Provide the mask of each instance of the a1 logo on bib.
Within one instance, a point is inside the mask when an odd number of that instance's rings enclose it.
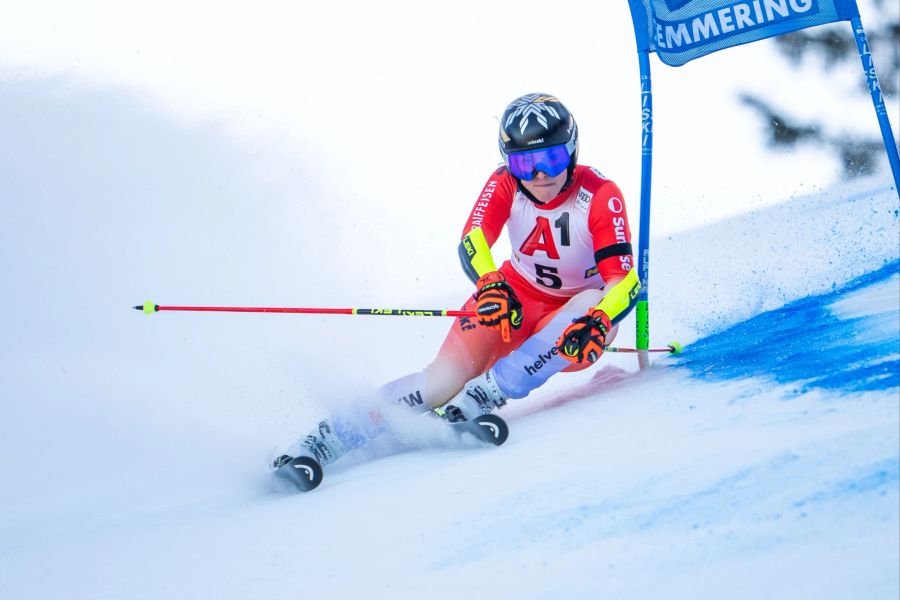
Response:
[[[576,200],[576,207],[582,211],[582,212],[587,213],[594,193],[589,192],[583,187],[581,187],[577,195]]]

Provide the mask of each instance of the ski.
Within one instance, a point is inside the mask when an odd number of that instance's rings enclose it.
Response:
[[[290,483],[300,492],[308,492],[318,487],[323,482],[324,474],[322,466],[315,458],[305,455],[295,457],[285,454],[270,458],[269,467],[277,477]],[[479,441],[487,445],[500,446],[508,439],[509,431],[507,423],[499,416],[492,414],[484,414],[467,421],[447,422],[460,436],[469,434]]]
[[[460,421],[449,423],[461,434],[465,432],[472,434],[475,438],[484,443],[497,446],[501,445],[507,440],[509,433],[509,429],[505,420],[494,414],[485,414],[468,421]]]
[[[314,489],[320,485],[324,475],[322,467],[313,457],[305,456],[291,457],[287,455],[281,455],[272,462],[270,466],[274,471],[275,475],[290,482],[300,491],[306,492]]]

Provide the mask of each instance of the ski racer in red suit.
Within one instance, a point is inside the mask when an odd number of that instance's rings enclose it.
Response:
[[[386,384],[372,397],[345,414],[334,415],[294,446],[292,457],[299,451],[311,453],[320,464],[326,464],[385,430],[386,408],[392,404],[423,412],[438,409],[451,421],[469,420],[504,405],[508,399],[524,397],[558,371],[583,369],[596,361],[616,334],[616,325],[634,307],[640,287],[634,264],[628,220],[622,194],[616,184],[591,167],[578,165],[578,128],[572,115],[558,99],[548,94],[529,94],[516,99],[505,110],[500,123],[500,150],[505,163],[489,177],[463,228],[458,252],[464,269],[476,288],[462,309],[477,312],[477,317],[456,319],[434,360],[425,369]],[[498,269],[490,250],[506,224],[513,254]]]

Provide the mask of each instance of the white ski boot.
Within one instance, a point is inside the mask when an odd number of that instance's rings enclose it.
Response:
[[[449,401],[443,408],[445,418],[452,423],[463,421],[470,421],[479,416],[491,413],[494,409],[504,406],[508,397],[499,389],[491,369],[468,381],[460,392]]]
[[[333,431],[329,419],[321,420],[316,429],[305,437],[298,440],[283,451],[275,451],[269,465],[271,470],[295,484],[302,491],[306,491],[316,488],[321,482],[324,475],[322,466],[333,462],[345,454],[348,450]]]
[[[286,449],[276,461],[280,460],[284,463],[283,455],[292,458],[299,456],[307,456],[313,458],[322,466],[332,463],[345,454],[348,450],[333,431],[331,422],[328,418],[320,421],[317,427],[305,437],[298,440]],[[278,465],[273,464],[276,469]]]

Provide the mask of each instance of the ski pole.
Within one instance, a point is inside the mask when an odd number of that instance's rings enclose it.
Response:
[[[379,309],[371,308],[304,308],[282,307],[234,307],[212,306],[168,306],[158,305],[149,301],[141,305],[134,306],[134,310],[141,310],[147,315],[162,311],[218,312],[261,313],[323,314],[368,315],[411,316],[437,316],[460,317],[473,317],[477,314],[473,311],[468,311],[437,309],[391,309],[383,308]]]
[[[668,353],[673,355],[677,355],[681,353],[683,349],[682,345],[677,342],[672,342],[665,347],[644,349],[628,348],[609,346],[604,346],[604,351],[608,352],[629,353],[636,353],[640,351],[645,351],[653,353]]]
[[[204,312],[272,313],[311,314],[363,315],[416,316],[476,317],[475,311],[436,309],[385,309],[363,308],[309,308],[287,307],[235,307],[213,306],[171,306],[159,305],[147,300],[143,305],[135,305],[133,309],[142,311],[147,315],[163,311]],[[677,342],[673,342],[664,348],[649,348],[648,352],[679,354],[683,347]],[[639,349],[610,346],[603,346],[606,352],[636,353]]]

